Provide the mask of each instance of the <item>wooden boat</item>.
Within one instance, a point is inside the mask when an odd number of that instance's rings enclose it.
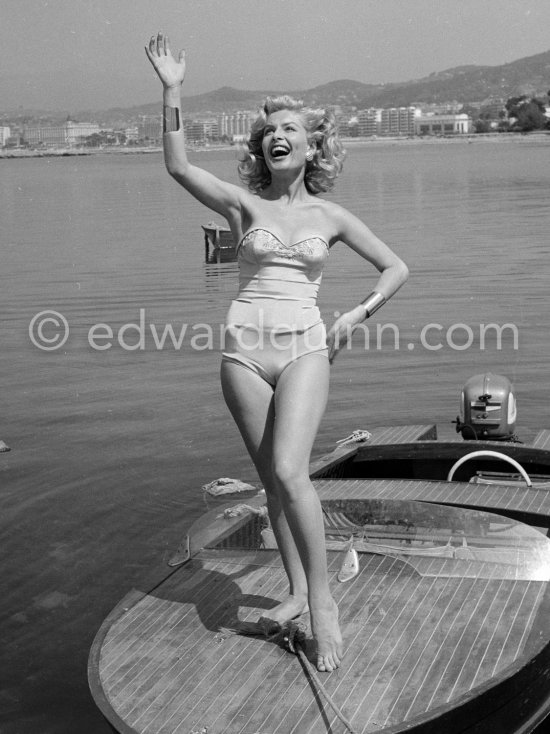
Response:
[[[311,476],[321,498],[325,515],[329,568],[347,651],[341,669],[316,679],[311,665],[272,639],[234,633],[266,613],[285,592],[285,576],[277,550],[270,546],[263,491],[243,500],[234,498],[211,510],[194,525],[170,561],[172,569],[151,592],[132,590],[110,614],[96,636],[89,659],[89,681],[96,703],[117,732],[152,734],[308,734],[358,732],[470,733],[528,734],[541,724],[550,709],[550,430],[541,431],[525,442],[465,441],[444,427],[417,425],[375,429],[366,440],[347,442],[311,464]],[[350,547],[358,553],[358,568],[345,583],[338,582]],[[311,657],[311,640],[305,642],[305,657]]]
[[[211,222],[206,225],[201,225],[204,232],[205,250],[205,261],[208,263],[217,263],[230,262],[236,260],[236,244],[234,241],[232,233],[228,227],[217,225]]]

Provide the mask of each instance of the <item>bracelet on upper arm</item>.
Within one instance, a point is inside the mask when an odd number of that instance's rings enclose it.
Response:
[[[381,293],[377,292],[373,292],[361,303],[365,309],[365,320],[371,316],[381,307],[386,303],[386,299]]]
[[[180,127],[180,112],[178,108],[164,105],[163,110],[163,133],[174,132],[179,131]]]

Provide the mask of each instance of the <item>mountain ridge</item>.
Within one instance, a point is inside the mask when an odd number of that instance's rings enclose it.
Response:
[[[454,101],[464,103],[479,103],[490,97],[508,98],[519,94],[546,95],[550,87],[550,50],[496,66],[466,64],[434,72],[426,77],[399,82],[369,84],[351,79],[336,80],[304,90],[290,90],[288,94],[304,99],[305,103],[340,104],[347,106],[405,106],[429,102],[440,103]],[[283,93],[279,90],[262,90],[258,91],[236,90],[230,87],[224,87],[220,90],[181,98],[190,111],[196,106],[204,107],[207,102],[213,103],[222,97],[226,103],[235,94],[239,102],[246,100],[252,102],[252,108],[256,107],[261,99],[269,94]]]
[[[435,103],[458,102],[467,105],[481,102],[491,98],[505,99],[523,94],[531,96],[546,96],[550,87],[550,50],[496,66],[465,64],[435,72],[425,77],[401,82],[381,83],[366,83],[351,79],[341,79],[324,83],[308,89],[288,90],[273,89],[253,90],[243,90],[227,86],[197,95],[182,95],[184,114],[189,117],[255,109],[266,96],[287,93],[302,100],[310,106],[340,106],[346,109],[364,109],[370,107],[395,107]],[[127,107],[118,107],[105,110],[82,110],[73,116],[77,119],[90,119],[103,124],[124,124],[144,116],[158,114],[160,101]]]

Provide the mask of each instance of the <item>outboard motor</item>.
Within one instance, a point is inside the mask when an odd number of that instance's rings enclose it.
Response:
[[[514,433],[516,422],[516,402],[512,384],[506,377],[488,372],[470,378],[465,384],[462,391],[460,405],[460,413],[456,421],[456,430],[461,433],[465,440],[515,441]]]

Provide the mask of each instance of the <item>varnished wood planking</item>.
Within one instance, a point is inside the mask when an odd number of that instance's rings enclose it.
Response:
[[[206,667],[201,664],[201,649],[190,649],[188,644],[180,643],[183,648],[179,651],[189,657],[192,664],[189,670],[185,672],[188,678],[191,674],[193,679],[198,685],[199,689],[204,687],[208,679],[208,675],[205,677],[204,673],[205,669],[209,672],[212,668],[216,668],[214,675],[223,673],[226,663],[219,655],[221,648],[215,644],[212,646],[211,640],[203,639],[208,637],[208,632],[200,634],[202,626],[198,620],[194,619],[189,619],[189,629],[187,632],[184,628],[178,629],[172,627],[171,632],[179,641],[185,640],[189,630],[192,634],[192,638],[196,641],[199,636],[198,645],[205,645],[216,659],[211,659]],[[264,588],[268,593],[271,588],[278,592],[277,596],[281,595],[283,589],[278,589],[272,585],[269,586],[270,579],[273,579],[273,574],[269,574],[269,569],[256,568],[248,575],[248,580],[251,586],[257,589]],[[142,721],[146,721],[147,715],[152,715],[156,716],[155,726],[159,727],[161,723],[154,706],[155,695],[151,699],[151,691],[143,697],[138,694],[144,694],[143,690],[135,689],[126,691],[129,700],[137,701],[139,706],[143,707],[144,704],[150,708],[149,714],[145,715],[141,714]],[[210,603],[211,605],[210,616],[216,618],[217,624],[222,623],[234,622],[234,615],[232,611],[227,618],[220,617],[220,609],[211,598]],[[166,699],[168,695],[168,689],[163,689],[161,680],[153,692],[160,701],[162,698],[162,705],[166,704]],[[222,595],[227,602],[228,592],[227,585],[214,584],[215,586],[214,592],[216,596]],[[173,670],[169,672],[168,677],[173,679],[169,683],[177,690],[179,683],[177,677],[175,679]],[[235,570],[235,564],[225,564],[230,577],[232,570]],[[152,648],[155,649],[162,640],[157,638],[152,641]],[[242,599],[242,592],[240,588],[235,592],[241,601]],[[203,621],[210,627],[209,618],[203,616]],[[147,675],[147,668],[142,668],[142,677]],[[211,688],[217,693],[220,693],[219,686]],[[204,605],[209,599],[203,599],[202,601],[196,600]],[[266,585],[261,576],[268,576]],[[233,676],[229,682],[230,686],[234,684]],[[283,576],[279,573],[279,582]],[[159,625],[162,625],[162,619],[159,619]],[[119,708],[120,713],[125,714],[125,712]],[[189,693],[193,696],[193,688]],[[212,592],[212,583],[210,583],[210,589]],[[210,637],[212,637],[212,630],[210,630]],[[162,672],[157,669],[156,674]],[[189,689],[189,683],[187,683],[187,689]],[[170,590],[166,588],[165,593]],[[217,568],[215,565],[210,568]],[[233,642],[237,642],[236,637]],[[185,680],[180,682],[184,684]],[[136,718],[134,722],[139,721]],[[235,584],[232,580],[230,583]]]
[[[159,733],[187,732],[207,724],[210,732],[269,731],[280,733],[327,731],[333,714],[321,713],[296,659],[265,640],[235,637],[216,640],[220,623],[234,621],[233,593],[241,611],[247,600],[261,602],[258,607],[250,606],[243,616],[259,616],[267,602],[257,598],[259,587],[268,600],[281,595],[286,581],[276,557],[266,555],[266,568],[252,566],[244,553],[242,565],[205,560],[206,577],[194,568],[173,576],[157,593],[174,597],[173,603],[181,605],[180,619],[187,620],[187,636],[192,631],[193,641],[187,640],[185,626],[174,624],[171,607],[165,600],[146,598],[137,603],[144,610],[144,624],[150,636],[154,606],[159,607],[158,628],[168,623],[169,634],[160,632],[149,647],[117,647],[128,630],[140,636],[136,607],[129,613],[127,630],[115,627],[104,666],[127,665],[134,653],[134,676],[125,694],[132,703],[129,714],[124,708],[122,691],[113,700],[116,710],[138,731]],[[347,649],[343,669],[325,679],[328,688],[367,733],[383,723],[389,725],[422,712],[436,695],[456,696],[470,688],[478,674],[465,664],[464,650],[481,649],[484,640],[496,648],[501,642],[494,633],[498,603],[511,604],[520,586],[488,580],[420,578],[411,568],[393,559],[369,556],[362,560],[361,575],[351,583],[334,587],[340,605]],[[486,654],[475,665],[495,670],[495,654],[498,666],[507,665],[522,648],[516,639],[505,653]],[[202,604],[202,625],[181,599],[195,588],[196,599],[186,605]],[[525,606],[537,607],[533,593],[522,591]],[[330,554],[333,577],[341,562],[340,553]],[[358,677],[364,668],[368,679]],[[469,615],[463,612],[472,604]],[[168,670],[161,668],[168,661]]]
[[[544,429],[539,431],[532,443],[532,447],[545,450],[550,450],[550,430]]]
[[[332,452],[312,461],[310,465],[310,476],[314,477],[318,474],[329,476],[340,475],[340,472],[345,472],[345,465],[355,457],[361,449],[373,446],[385,446],[418,441],[434,441],[437,436],[437,429],[435,425],[416,425],[392,427],[378,427],[373,429],[369,438],[364,442],[356,442],[338,446]]]
[[[493,631],[488,616],[482,616],[482,625],[478,625],[479,615],[474,615],[468,625],[462,623],[467,616],[467,607],[476,603],[479,614],[485,612],[482,605],[490,606],[495,598],[490,582],[484,581],[437,579],[419,580],[416,589],[411,578],[406,585],[396,583],[392,584],[394,596],[385,592],[383,600],[384,614],[377,607],[378,619],[365,619],[365,626],[372,628],[363,643],[366,655],[365,666],[369,672],[368,677],[348,693],[346,703],[352,703],[353,694],[358,693],[361,699],[360,705],[348,709],[354,719],[389,724],[420,714],[427,709],[426,701],[433,703],[434,694],[444,695],[453,683],[453,697],[470,690],[473,676],[467,675],[460,680],[461,666],[457,677],[456,663],[460,661],[463,652],[471,647],[471,636],[488,634],[486,624]],[[411,604],[416,608],[414,617],[407,613]]]
[[[234,623],[236,611],[235,600],[241,598],[242,593],[233,579],[226,585],[215,582],[215,600],[210,610],[205,606],[200,619],[209,628],[201,634],[197,635],[202,623],[190,616],[189,629],[182,632],[184,639],[190,634],[190,639],[182,643],[182,653],[189,662],[181,669],[181,663],[175,666],[164,679],[146,695],[150,703],[150,711],[141,714],[133,723],[147,724],[159,732],[170,726],[167,730],[172,731],[171,722],[175,717],[182,718],[183,714],[190,716],[200,703],[202,709],[208,704],[209,696],[218,706],[224,695],[224,685],[229,692],[235,685],[235,664],[239,664],[239,670],[243,673],[243,666],[253,666],[260,662],[249,657],[237,638],[227,638],[227,644],[222,644],[221,638],[216,639],[218,627]],[[262,584],[262,577],[267,576],[267,569],[254,568],[251,573],[251,583],[257,585]],[[166,707],[166,694],[162,689],[162,685],[171,689],[171,696]],[[159,701],[164,709],[157,713],[154,708]],[[230,575],[235,566],[230,564],[227,569]]]
[[[157,639],[151,637],[158,627],[158,618],[162,618],[163,624],[163,634],[167,637],[171,637],[177,639],[178,629],[184,630],[193,616],[191,607],[182,608],[177,601],[160,599],[156,609],[143,609],[141,625],[137,626],[133,624],[125,632],[128,641],[125,649],[116,649],[112,651],[112,657],[118,657],[119,665],[123,665],[126,657],[135,657],[137,652],[144,657],[148,657],[150,650],[154,649]],[[203,584],[197,588],[197,593],[193,595],[193,605],[200,609],[206,605],[210,606],[214,609],[215,595],[216,589],[211,585]],[[120,680],[119,674],[119,684],[127,682],[131,688],[131,681]],[[109,649],[109,644],[105,644],[105,653],[107,656]],[[221,574],[219,578],[225,578]]]
[[[386,562],[369,582],[379,581],[380,597],[372,600],[370,607],[359,618],[360,627],[350,645],[356,668],[362,667],[368,672],[364,679],[356,675],[341,692],[346,709],[353,718],[366,724],[372,722],[374,709],[380,705],[385,712],[395,695],[395,684],[400,685],[399,678],[394,678],[400,662],[395,656],[394,651],[402,647],[407,636],[414,637],[414,625],[421,621],[418,617],[413,620],[410,614],[412,608],[416,609],[425,592],[417,586],[421,578],[409,569],[395,561],[390,565]],[[434,580],[430,579],[427,586],[433,590]],[[391,578],[391,583],[385,584],[382,577]]]
[[[292,720],[300,717],[312,700],[311,692],[306,684],[302,671],[297,659],[281,650],[268,674],[261,675],[257,669],[248,688],[242,691],[242,702],[233,715],[226,709],[223,719],[212,720],[212,725],[222,725],[219,731],[232,731],[232,720],[237,718],[243,726],[242,731],[270,731],[286,734],[292,726]],[[339,559],[332,558],[328,568],[334,577],[340,565]],[[318,704],[310,714],[315,721],[319,715]],[[256,640],[256,648],[260,641]],[[235,731],[241,731],[238,727]]]
[[[340,734],[345,729],[307,683],[297,659],[263,639],[219,636],[219,624],[241,619],[255,619],[285,594],[286,581],[277,555],[228,552],[205,551],[181,573],[176,573],[150,595],[132,595],[127,608],[107,633],[104,625],[93,657],[112,687],[102,691],[94,683],[96,701],[109,717],[108,697],[116,691],[117,705],[130,705],[133,719],[120,710],[128,723],[135,722],[135,728],[129,728],[114,714],[109,718],[121,732],[139,731],[154,734],[188,734],[209,725],[209,734],[249,734],[259,731],[269,734]],[[539,656],[548,636],[538,610],[550,605],[545,583],[490,579],[421,577],[409,566],[382,556],[361,556],[361,576],[342,586],[334,582],[342,554],[330,553],[333,588],[339,602],[347,652],[342,669],[322,679],[362,734],[387,727],[417,724],[436,712],[422,713],[431,705],[444,714],[445,703],[470,700],[468,691],[494,691],[486,680],[505,681],[509,697],[498,698],[500,707],[515,694],[512,681],[498,676],[505,667],[508,674],[528,666],[524,651]],[[412,499],[498,511],[537,519],[550,515],[550,492],[522,487],[485,486],[435,481],[357,479],[353,480],[315,480],[322,498]],[[391,440],[407,454],[419,441],[433,445],[434,436],[417,431],[430,426],[375,431],[373,451],[386,451]],[[533,444],[534,450],[550,445],[550,431],[540,431]],[[351,462],[369,447],[335,451]],[[479,719],[477,704],[465,716],[469,727]],[[157,642],[147,648],[142,641],[153,633]],[[367,673],[358,679],[362,667]]]
[[[436,427],[433,425],[406,425],[408,426],[386,427],[382,427],[374,428],[371,433],[371,438],[366,442],[366,446],[386,444],[391,444],[406,443],[423,440],[432,440],[436,438]]]
[[[195,729],[206,724],[215,731],[239,731],[236,721],[240,723],[251,718],[250,708],[257,708],[258,697],[263,695],[263,704],[258,710],[263,719],[270,708],[275,709],[277,718],[281,716],[281,690],[269,685],[275,678],[281,678],[285,687],[288,675],[292,670],[293,665],[296,669],[296,676],[299,682],[303,684],[297,660],[264,640],[248,640],[240,637],[237,641],[242,650],[243,664],[236,660],[238,671],[234,667],[226,677],[220,676],[210,690],[211,704],[203,694],[200,700],[200,711],[195,707],[182,720],[176,731],[187,731],[184,726],[191,726]],[[266,686],[268,691],[273,691],[277,694],[271,703],[265,696]],[[244,702],[233,711],[230,704],[240,699]],[[249,579],[243,579],[243,592],[246,594]],[[254,589],[253,579],[249,581]],[[260,610],[255,610],[256,618]],[[285,699],[285,708],[289,702]]]
[[[280,687],[279,694],[270,702],[268,693],[277,692],[277,686],[284,684],[288,675],[292,675],[294,666],[295,670],[294,675],[299,676],[297,661],[269,642],[259,639],[237,638],[238,646],[244,650],[243,663],[238,665],[238,672],[234,668],[228,672],[227,680],[220,681],[216,688],[221,695],[214,697],[206,709],[203,704],[200,719],[216,730],[224,731],[238,722],[242,724],[252,719],[262,696],[263,700],[259,711],[264,715],[273,706],[279,710],[281,706]],[[276,585],[262,588],[270,595],[282,596],[286,592],[284,576],[279,570]],[[252,579],[244,578],[242,584],[244,598],[254,599],[253,591],[259,592]],[[250,609],[242,617],[250,616],[251,610],[255,619],[262,613],[262,608]],[[191,719],[187,716],[187,723],[192,724]]]

